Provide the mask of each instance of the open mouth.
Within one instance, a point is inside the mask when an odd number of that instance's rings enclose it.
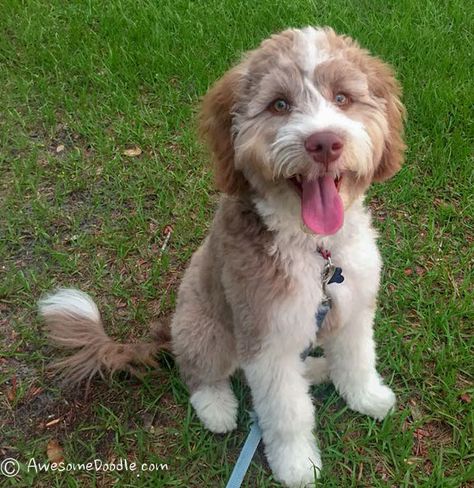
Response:
[[[295,176],[288,179],[295,187],[298,193],[301,195],[302,191],[302,183],[303,177],[299,174]],[[342,178],[342,176],[338,176],[334,178],[334,183],[338,192],[339,192]]]
[[[311,180],[302,175],[297,175],[289,179],[290,182],[300,196],[301,202],[301,213],[302,219],[306,227],[314,233],[321,235],[330,235],[335,233],[342,227],[344,219],[344,211],[342,199],[339,193],[342,176],[336,177],[327,174]]]

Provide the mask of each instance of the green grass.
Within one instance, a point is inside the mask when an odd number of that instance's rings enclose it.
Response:
[[[23,466],[18,478],[0,478],[4,486],[132,486],[223,487],[247,432],[249,393],[240,377],[234,382],[242,404],[238,432],[216,437],[203,429],[188,405],[188,395],[170,358],[163,358],[162,368],[141,382],[118,377],[110,386],[97,380],[87,398],[83,390],[70,390],[44,370],[54,353],[46,343],[35,315],[35,302],[42,293],[58,285],[75,285],[97,297],[111,333],[120,338],[145,336],[151,323],[170,315],[181,270],[205,234],[217,200],[205,155],[196,138],[195,117],[199,98],[238,56],[270,33],[291,25],[329,25],[350,35],[395,66],[404,89],[408,113],[406,166],[390,183],[372,188],[368,200],[374,211],[385,265],[376,329],[380,369],[398,395],[399,410],[381,424],[348,410],[330,385],[313,390],[318,411],[318,437],[323,450],[324,472],[319,487],[467,487],[473,484],[473,392],[473,263],[472,58],[473,9],[469,1],[404,0],[381,2],[332,0],[260,2],[160,0],[74,1],[3,1],[0,29],[0,456],[19,458]],[[109,461],[120,457],[147,463],[167,462],[170,470],[157,473],[28,473],[25,466],[31,457],[44,462],[49,441],[58,439],[67,462]],[[244,487],[276,487],[261,452],[255,458]],[[168,250],[160,257],[165,225],[174,226]],[[123,151],[138,145],[144,152],[138,157],[125,157]]]

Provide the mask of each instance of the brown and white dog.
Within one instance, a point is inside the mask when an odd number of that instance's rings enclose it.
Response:
[[[388,179],[400,168],[405,147],[402,138],[404,110],[399,98],[401,91],[390,67],[367,52],[349,37],[340,36],[328,28],[289,29],[266,40],[219,80],[203,99],[200,126],[212,152],[218,188],[223,192],[210,232],[191,260],[180,286],[176,310],[171,326],[171,346],[183,378],[190,389],[192,407],[207,428],[219,434],[236,428],[237,402],[228,379],[238,367],[245,373],[263,434],[266,454],[275,477],[287,486],[300,486],[312,482],[321,468],[321,458],[313,432],[315,414],[309,391],[310,384],[330,379],[352,409],[382,420],[394,406],[396,398],[377,373],[373,326],[381,263],[369,214],[363,205],[364,193],[372,182]],[[40,301],[40,311],[45,320],[50,338],[57,344],[79,350],[58,364],[76,382],[104,370],[132,368],[133,363],[149,362],[161,343],[119,345],[105,334],[97,308],[88,296],[76,290],[62,289]],[[333,305],[316,337],[315,314],[324,296],[321,275],[326,262],[317,250],[322,248],[331,251],[333,263],[342,268],[346,281],[326,286]],[[323,346],[325,357],[301,359],[301,353],[311,342]]]

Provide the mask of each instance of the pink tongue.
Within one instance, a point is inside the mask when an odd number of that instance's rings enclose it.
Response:
[[[339,230],[343,223],[344,213],[342,200],[337,190],[334,180],[331,176],[324,176],[310,182],[303,178],[302,189],[302,218],[305,225],[313,232],[317,234],[326,235],[334,234]]]

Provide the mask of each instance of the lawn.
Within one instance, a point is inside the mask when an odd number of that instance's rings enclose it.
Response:
[[[242,405],[238,430],[222,437],[205,431],[188,405],[188,394],[170,357],[160,358],[161,368],[146,375],[143,381],[119,375],[109,382],[95,380],[90,391],[69,387],[45,369],[55,352],[45,341],[34,305],[41,294],[59,285],[78,287],[96,297],[111,334],[120,339],[145,337],[152,323],[170,318],[182,269],[206,233],[217,199],[206,154],[196,137],[196,116],[199,100],[208,87],[243,53],[271,33],[288,26],[329,25],[358,39],[365,46],[394,65],[404,88],[404,100],[408,110],[406,166],[391,182],[373,187],[366,201],[373,211],[385,264],[376,329],[380,370],[398,395],[398,410],[381,424],[348,410],[331,385],[314,388],[319,440],[323,450],[324,473],[317,487],[474,487],[473,423],[473,221],[472,98],[473,8],[467,0],[316,1],[158,0],[76,1],[4,0],[0,9],[0,458],[17,458],[21,464],[20,474],[12,478],[0,477],[0,486],[65,486],[222,487],[230,473],[248,428],[249,392],[240,376],[234,382]],[[142,471],[59,473],[36,473],[26,468],[31,457],[41,462],[55,457],[78,463],[98,459],[108,463],[121,458],[140,463],[168,463],[168,469],[155,472]],[[259,450],[246,478],[245,487],[277,487]],[[162,250],[169,225],[173,230],[167,246]]]

